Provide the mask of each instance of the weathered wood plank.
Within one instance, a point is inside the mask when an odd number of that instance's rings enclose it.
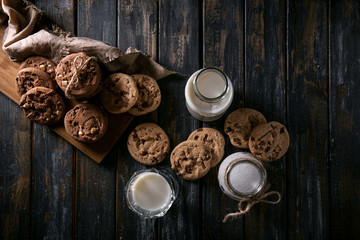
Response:
[[[200,64],[199,53],[202,45],[202,41],[199,37],[199,31],[201,31],[199,24],[200,19],[198,1],[160,1],[159,6],[160,19],[159,34],[159,61],[170,69],[189,75],[201,67]],[[201,213],[202,209],[200,195],[199,181],[187,181],[179,178],[180,189],[177,203],[164,217],[159,220],[159,239],[198,239],[200,235],[201,219]],[[187,79],[186,77],[173,77],[160,81],[161,90],[165,93],[163,96],[163,101],[160,107],[158,122],[168,134],[172,145],[172,149],[181,142],[185,141],[191,132],[200,126],[200,122],[193,118],[187,110],[185,106],[184,90]]]
[[[360,203],[360,188],[359,184],[360,180],[359,176],[360,170],[359,158],[360,152],[360,81],[359,82],[360,70],[359,66],[360,60],[360,13],[359,11],[360,5],[359,1],[352,1],[348,0],[343,2],[335,1],[331,1],[330,22],[330,130],[330,228],[330,236],[334,239],[355,239],[359,237],[360,213],[359,209]]]
[[[118,8],[119,12],[118,21],[118,47],[125,51],[129,47],[137,48],[139,50],[151,56],[155,59],[157,59],[157,55],[158,23],[158,4],[157,0],[144,1],[136,0],[135,1],[129,0],[120,0]]]
[[[55,236],[59,239],[67,239],[71,238],[73,212],[72,214],[73,166],[73,149],[70,144],[46,127],[34,124],[33,131],[33,169],[31,221],[32,221],[32,238],[36,239],[51,238]],[[50,2],[41,0],[33,2],[44,11],[44,15],[48,17],[67,31],[74,31],[74,0]]]
[[[116,16],[117,18],[116,6],[117,6],[115,1],[108,0],[102,1],[82,0],[78,0],[77,13],[77,32],[78,36],[87,37],[94,39],[103,41],[109,44],[109,45],[116,46],[117,42],[116,30],[117,28],[117,23]]]
[[[291,145],[288,155],[287,181],[288,237],[292,239],[329,239],[329,232],[328,177],[328,86],[328,7],[325,1],[289,1],[289,13],[288,54],[289,60],[288,67],[288,126],[290,130]]]
[[[0,123],[3,127],[0,128],[0,214],[0,239],[30,239],[30,200],[31,178],[31,124],[17,105],[4,95],[0,93]]]
[[[76,158],[76,177],[75,212],[76,216],[75,225],[75,232],[76,238],[83,239],[111,239],[115,237],[115,184],[116,161],[117,155],[114,148],[105,158],[101,164],[97,164],[81,152],[77,151]],[[77,8],[77,32],[78,36],[91,38],[103,41],[114,46],[116,45],[116,2],[112,1],[101,1],[79,0]]]
[[[72,228],[72,190],[73,186],[72,181],[72,153],[73,153],[71,145],[52,131],[47,127],[34,124],[33,133],[33,159],[32,200],[31,216],[32,226],[32,238],[37,239],[51,238],[55,236],[59,239],[70,239]]]
[[[55,23],[60,27],[66,31],[70,32],[75,33],[76,29],[75,22],[76,18],[75,5],[75,0],[54,0],[50,1],[44,0],[31,0],[34,4],[40,8],[44,13],[45,18],[49,19]]]
[[[75,212],[76,216],[75,225],[75,229],[76,239],[113,239],[115,235],[115,167],[116,151],[113,149],[101,164],[97,164],[81,152],[77,151],[76,160],[76,183]]]
[[[117,147],[119,149],[116,174],[117,175],[116,184],[116,239],[157,239],[157,220],[144,220],[134,213],[127,207],[124,188],[126,184],[131,176],[137,171],[147,168],[133,159],[130,155],[127,149],[127,139],[131,131],[139,124],[145,122],[156,122],[157,115],[157,111],[140,117],[136,117],[122,136],[119,141]],[[146,1],[137,1],[122,0],[118,2],[118,26],[117,30],[118,38],[118,47],[124,51],[129,47],[134,47],[150,55],[157,60],[157,44],[158,22],[158,6],[156,0]]]
[[[263,113],[267,120],[272,121],[277,121],[286,124],[286,97],[285,93],[286,79],[286,24],[285,20],[286,12],[284,1],[274,1],[250,0],[246,2],[246,37],[245,84],[245,106],[255,109]],[[286,167],[286,157],[274,162],[266,165],[268,173],[268,182],[272,184],[271,190],[279,191],[283,197],[281,202],[277,205],[263,204],[258,204],[253,207],[245,219],[245,230],[247,239],[284,239],[286,236]]]
[[[208,0],[204,2],[203,10],[204,18],[204,57],[203,62],[206,67],[215,67],[224,71],[230,79],[234,88],[234,97],[233,104],[223,117],[214,122],[208,123],[204,123],[205,126],[215,128],[222,132],[226,140],[226,144],[224,158],[238,150],[230,144],[229,139],[223,131],[224,120],[229,113],[243,105],[244,91],[244,63],[243,59],[244,51],[243,47],[244,43],[244,1],[230,1]],[[243,217],[232,220],[224,224],[222,221],[225,215],[230,212],[236,211],[237,207],[237,202],[223,194],[218,185],[217,175],[219,164],[208,173],[207,177],[202,180],[202,201],[203,209],[202,224],[203,222],[202,233],[203,239],[240,239],[244,238],[244,219]]]

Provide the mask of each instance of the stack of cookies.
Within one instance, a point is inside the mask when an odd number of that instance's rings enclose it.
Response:
[[[16,79],[16,88],[17,92],[20,96],[20,106],[24,111],[27,117],[34,122],[43,125],[51,125],[57,123],[62,119],[66,112],[64,100],[60,95],[56,93],[57,85],[55,79],[55,73],[56,65],[51,61],[43,57],[35,56],[27,59],[20,65],[20,69]]]
[[[215,167],[221,160],[224,154],[225,140],[221,133],[215,129],[209,128],[200,128],[191,133],[187,141],[185,141],[176,146],[170,155],[171,167],[178,175],[187,180],[195,180],[204,176],[209,172],[210,168]],[[150,166],[156,165],[164,160],[170,149],[170,142],[168,137],[164,130],[158,125],[151,123],[144,123],[137,126],[129,135],[127,145],[129,152],[134,159],[142,164]]]
[[[103,88],[100,94],[100,98],[103,105],[108,112],[116,114],[121,113],[128,112],[133,115],[138,116],[146,114],[157,109],[161,101],[161,92],[156,80],[148,75],[136,74],[131,76],[121,73],[115,73],[108,76],[104,82]]]
[[[288,132],[285,126],[280,123],[272,121],[273,122],[267,122],[266,118],[259,112],[255,110],[246,108],[241,108],[228,115],[225,121],[224,128],[225,133],[229,136],[231,144],[236,147],[246,149],[250,149],[251,153],[258,159],[269,162],[279,159],[285,154],[288,149],[290,140]]]
[[[19,72],[16,78],[16,89],[20,96],[20,106],[24,111],[28,118],[38,124],[45,125],[53,125],[63,120],[66,131],[73,138],[78,141],[86,143],[93,143],[99,141],[106,133],[108,126],[108,113],[116,114],[128,112],[136,116],[143,115],[155,110],[160,104],[161,100],[161,96],[160,89],[155,79],[149,76],[138,74],[131,76],[121,73],[116,73],[112,74],[103,80],[103,75],[96,59],[81,52],[68,55],[60,61],[58,65],[43,57],[37,56],[31,57],[27,59],[21,64]],[[66,101],[71,99],[73,108],[66,109]],[[94,97],[100,93],[100,104]]]
[[[171,168],[176,172],[176,174],[187,180],[195,180],[199,179],[203,177],[209,172],[210,168],[215,167],[221,160],[224,154],[225,141],[223,136],[220,132],[215,129],[211,128],[199,128],[191,133],[186,141],[183,142],[176,146],[173,150],[170,157],[171,164]]]

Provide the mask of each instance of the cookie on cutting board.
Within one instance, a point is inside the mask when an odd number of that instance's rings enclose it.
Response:
[[[56,89],[56,84],[47,73],[38,69],[34,68],[22,68],[18,73],[16,79],[16,83],[15,87],[17,92],[21,96],[31,89],[35,87],[44,87],[52,89]]]
[[[126,74],[120,73],[114,73],[107,77],[104,82],[103,87],[100,93],[100,98],[102,103],[106,110],[113,114],[117,114],[127,112],[131,107],[135,105],[138,98],[138,90],[135,82],[132,77]]]
[[[20,99],[20,106],[24,111],[26,116],[32,121],[38,124],[43,125],[49,125],[57,123],[61,120],[65,113],[65,104],[62,98],[55,91],[55,90],[43,87],[35,87],[26,92]]]
[[[64,124],[66,132],[73,138],[78,141],[86,143],[93,143],[99,141],[105,134],[107,130],[108,126],[108,118],[105,112],[95,105],[88,103],[80,103],[76,105],[71,110],[66,113],[64,120]]]
[[[156,80],[153,78],[149,76],[141,74],[135,74],[131,76],[135,80],[139,92],[139,96],[137,100],[135,105],[129,110],[129,113],[136,116],[144,115],[157,109],[161,102],[161,92]]]

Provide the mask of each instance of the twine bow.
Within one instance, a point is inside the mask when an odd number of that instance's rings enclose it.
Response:
[[[84,61],[84,57],[80,56],[76,56],[73,62],[74,68],[74,74],[73,74],[71,79],[65,90],[65,96],[69,98],[73,98],[69,93],[70,86],[77,83],[81,82],[80,77],[81,79],[80,74],[81,72],[87,65],[91,60],[96,60],[96,58],[94,57],[90,57],[85,60],[87,61]],[[78,59],[80,59],[80,61],[78,65],[76,64]]]
[[[273,204],[278,204],[281,200],[281,196],[279,192],[275,191],[265,192],[270,188],[271,184],[268,184],[265,189],[263,194],[260,194],[251,198],[243,198],[239,201],[238,205],[238,209],[239,211],[234,213],[230,213],[225,216],[223,220],[224,224],[228,219],[230,217],[236,217],[247,213],[251,208],[254,204],[261,202]],[[272,195],[277,195],[277,200],[267,200],[266,198]],[[243,209],[243,207],[244,203],[245,205]]]

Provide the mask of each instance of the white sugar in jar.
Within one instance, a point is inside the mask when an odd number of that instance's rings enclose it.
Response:
[[[267,174],[265,169],[260,161],[255,158],[252,154],[244,152],[238,152],[230,155],[224,159],[219,168],[218,175],[218,179],[221,190],[228,196],[236,200],[239,200],[243,198],[249,198],[261,193],[264,189],[266,182]]]
[[[232,84],[228,77],[220,70],[215,68],[205,68],[197,71],[193,74],[189,78],[185,87],[185,96],[186,104],[187,108],[191,115],[199,120],[204,121],[212,121],[216,120],[221,117],[230,106],[233,100],[234,92]]]
[[[126,186],[126,198],[128,206],[130,209],[139,215],[144,218],[151,218],[164,216],[170,208],[174,202],[177,196],[178,189],[178,185],[175,178],[170,174],[173,174],[168,171],[160,171],[156,169],[149,169],[141,171],[135,172],[133,176],[130,179]]]

